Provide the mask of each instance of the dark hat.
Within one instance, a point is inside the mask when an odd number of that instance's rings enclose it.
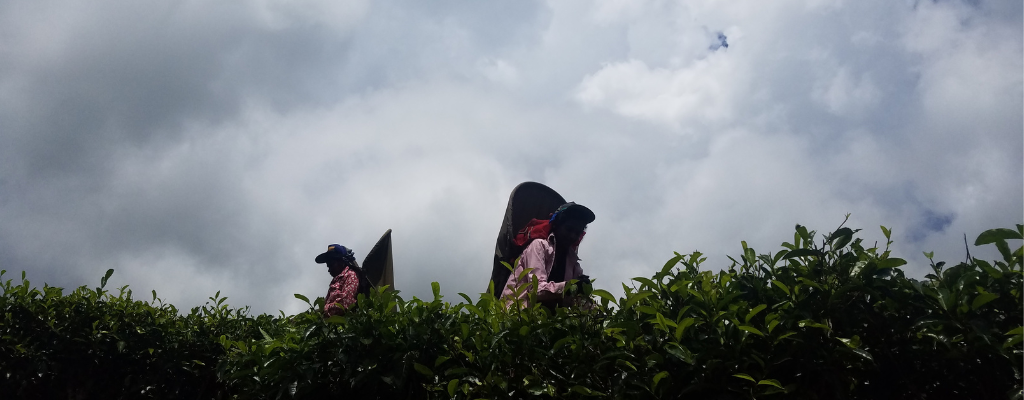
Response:
[[[577,221],[587,225],[596,219],[595,214],[588,208],[582,205],[577,204],[573,202],[569,202],[559,207],[552,215],[550,222],[557,225],[569,221]]]
[[[327,251],[319,255],[315,258],[315,262],[320,264],[325,263],[330,260],[342,260],[346,261],[355,260],[354,253],[353,251],[339,244],[329,244]]]

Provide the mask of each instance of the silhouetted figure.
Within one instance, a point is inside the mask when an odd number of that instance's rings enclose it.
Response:
[[[327,264],[329,274],[333,277],[330,284],[323,310],[325,317],[344,314],[346,310],[350,309],[355,306],[358,294],[368,294],[370,286],[363,271],[359,266],[352,250],[338,244],[330,244],[327,251],[317,256],[315,260],[317,264]]]

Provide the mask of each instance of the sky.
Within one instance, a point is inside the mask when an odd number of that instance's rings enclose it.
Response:
[[[759,253],[778,251],[799,223],[822,233],[836,230],[846,217],[867,243],[885,243],[879,225],[893,229],[894,255],[907,259],[906,274],[921,278],[930,269],[922,251],[953,263],[965,259],[965,245],[984,230],[1024,223],[1024,6],[1017,0],[783,0],[419,1],[254,0],[249,2],[0,0],[0,267],[17,280],[22,270],[35,285],[96,287],[107,268],[116,270],[107,287],[130,286],[136,298],[149,299],[152,291],[182,309],[202,304],[219,291],[231,305],[263,313],[297,313],[308,307],[292,295],[325,296],[331,276],[312,260],[332,242],[349,246],[360,260],[386,229],[393,229],[395,284],[404,298],[431,298],[430,282],[439,281],[446,300],[457,301],[459,291],[474,298],[487,287],[495,241],[510,191],[520,182],[537,180],[597,215],[580,248],[583,268],[599,287],[621,295],[621,282],[655,273],[675,252],[703,251],[709,271],[728,267],[744,240]],[[971,255],[993,259],[994,249],[971,247]]]

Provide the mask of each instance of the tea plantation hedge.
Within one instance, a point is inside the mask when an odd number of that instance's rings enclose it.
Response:
[[[824,236],[797,225],[793,240],[774,253],[760,254],[745,245],[731,266],[718,272],[704,269],[702,253],[677,254],[650,278],[635,278],[620,299],[603,290],[591,291],[597,305],[590,310],[533,308],[505,310],[489,293],[457,304],[443,301],[435,282],[433,300],[404,300],[393,292],[377,292],[359,300],[359,311],[324,320],[320,314],[323,298],[311,302],[309,311],[291,316],[251,315],[247,308],[232,309],[218,293],[205,305],[186,312],[156,298],[138,301],[126,286],[114,291],[104,289],[110,270],[96,289],[81,287],[67,293],[58,287],[34,288],[22,272],[20,282],[0,272],[0,399],[111,399],[446,398],[469,399],[569,398],[704,399],[1021,399],[1022,337],[1022,247],[1011,250],[1024,235],[1024,226],[1014,229],[992,229],[979,236],[974,244],[997,247],[1003,259],[988,261],[972,258],[952,266],[934,260],[924,281],[908,278],[900,268],[906,262],[889,254],[890,242],[879,248],[854,237],[857,231],[842,227]]]

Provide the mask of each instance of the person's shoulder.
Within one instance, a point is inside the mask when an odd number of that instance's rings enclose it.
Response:
[[[538,238],[533,240],[528,244],[524,250],[524,252],[531,251],[541,251],[548,252],[553,251],[553,247],[549,240],[544,238]]]
[[[346,267],[339,275],[339,277],[350,278],[358,278],[358,276],[352,268],[348,267]]]

